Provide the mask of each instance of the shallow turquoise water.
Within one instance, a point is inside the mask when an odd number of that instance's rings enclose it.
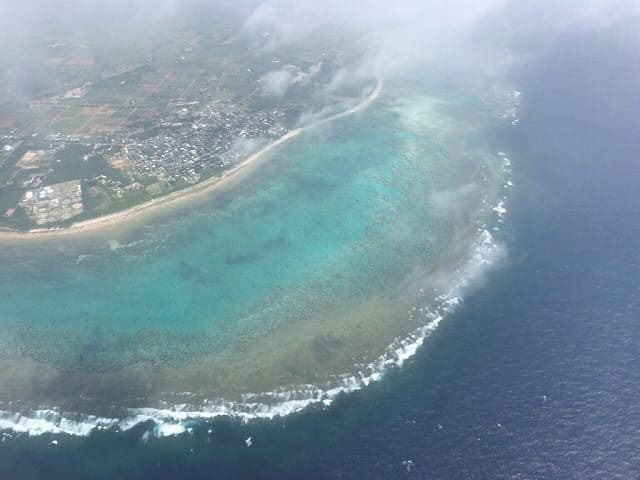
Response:
[[[500,181],[494,157],[488,156],[474,138],[481,130],[478,124],[470,126],[458,112],[477,108],[465,97],[448,91],[438,99],[420,94],[409,100],[392,92],[366,111],[305,133],[270,155],[249,176],[163,218],[146,220],[125,240],[115,233],[93,241],[62,240],[34,247],[5,249],[0,275],[2,353],[13,358],[22,356],[66,373],[115,374],[123,368],[148,365],[164,368],[181,367],[223,352],[230,363],[251,354],[252,345],[275,333],[281,336],[300,327],[292,344],[299,343],[306,330],[317,336],[325,320],[332,337],[321,345],[347,352],[353,349],[351,321],[373,338],[366,348],[380,347],[417,326],[415,322],[396,330],[393,322],[406,318],[406,309],[416,302],[427,303],[435,291],[410,292],[410,305],[401,286],[418,270],[427,272],[446,261],[455,266],[484,214],[478,206]],[[384,294],[392,319],[367,326],[363,318],[322,317]],[[381,351],[352,352],[354,359],[375,356]],[[433,203],[437,192],[450,204]],[[289,358],[286,370],[295,370]]]

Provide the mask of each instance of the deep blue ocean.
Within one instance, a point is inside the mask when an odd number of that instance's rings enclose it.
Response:
[[[340,399],[329,409],[313,409],[279,420],[248,423],[221,419],[195,428],[192,435],[141,441],[144,425],[125,433],[97,433],[88,438],[62,436],[54,447],[48,435],[32,438],[25,436],[0,444],[0,479],[311,479],[640,479],[640,116],[640,66],[637,39],[594,32],[554,37],[528,52],[532,58],[515,73],[514,82],[523,95],[519,124],[503,133],[512,155],[515,188],[508,215],[508,261],[434,333],[411,361],[379,383]]]

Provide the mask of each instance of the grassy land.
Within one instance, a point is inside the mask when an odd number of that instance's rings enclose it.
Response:
[[[69,144],[65,149],[57,153],[55,157],[54,171],[45,178],[44,184],[49,185],[75,179],[88,180],[103,174],[120,181],[128,183],[129,180],[121,171],[111,168],[101,155],[91,155],[91,147],[81,144]]]

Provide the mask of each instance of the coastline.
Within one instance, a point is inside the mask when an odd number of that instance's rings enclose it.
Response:
[[[220,191],[234,198],[246,190],[255,203],[242,201],[230,208],[230,221],[243,220],[225,227],[226,216],[216,216],[203,223],[196,219],[198,240],[184,242],[184,226],[188,225],[187,234],[195,224],[191,222],[166,231],[177,240],[169,241],[167,255],[152,255],[153,260],[159,260],[159,270],[135,249],[131,254],[141,259],[130,267],[113,269],[117,283],[123,286],[122,290],[114,289],[115,298],[126,299],[118,293],[131,292],[132,304],[141,304],[150,322],[162,328],[162,319],[147,307],[159,299],[167,299],[167,304],[177,304],[171,292],[178,290],[178,296],[197,304],[195,295],[204,299],[217,294],[211,303],[201,304],[208,317],[224,318],[208,306],[222,303],[230,296],[219,288],[229,278],[239,278],[239,283],[230,285],[228,292],[246,292],[250,297],[248,315],[232,313],[239,320],[237,330],[218,331],[214,323],[210,331],[220,337],[225,347],[217,350],[206,345],[202,354],[191,346],[194,342],[190,338],[186,344],[188,352],[184,362],[126,363],[125,371],[104,372],[91,369],[84,380],[82,371],[67,373],[56,371],[58,349],[49,362],[48,353],[38,357],[37,363],[24,365],[24,358],[16,357],[15,368],[6,369],[7,383],[14,378],[25,388],[17,397],[28,403],[33,399],[35,408],[43,409],[37,385],[49,385],[52,378],[68,395],[47,405],[65,411],[78,412],[66,416],[41,410],[26,413],[20,418],[10,411],[0,413],[0,424],[4,418],[15,423],[7,424],[9,429],[24,427],[29,432],[40,430],[44,432],[58,431],[56,425],[70,426],[71,434],[76,434],[71,422],[74,418],[86,432],[104,428],[107,424],[97,423],[89,415],[104,414],[101,406],[90,404],[78,409],[74,393],[79,385],[99,385],[110,405],[123,406],[113,417],[113,429],[148,422],[158,431],[179,432],[196,422],[221,415],[247,420],[262,417],[283,416],[302,409],[311,404],[328,405],[339,395],[361,389],[383,378],[387,370],[400,367],[407,358],[411,357],[451,309],[461,303],[468,288],[476,287],[485,271],[501,259],[500,239],[493,236],[493,226],[502,220],[502,209],[496,210],[509,190],[507,164],[496,156],[492,145],[487,152],[496,168],[487,169],[497,176],[488,176],[482,184],[488,186],[477,192],[477,204],[472,205],[473,219],[458,215],[465,232],[464,239],[460,238],[458,227],[449,232],[454,241],[443,243],[443,250],[433,248],[434,256],[423,251],[424,238],[431,239],[437,230],[415,229],[416,237],[396,234],[398,225],[426,225],[425,218],[415,209],[386,209],[393,214],[395,229],[386,221],[384,231],[385,242],[367,250],[369,236],[346,237],[339,228],[335,230],[335,251],[340,251],[344,245],[354,245],[353,255],[342,260],[331,253],[335,268],[316,273],[306,268],[322,264],[315,256],[299,257],[295,250],[272,251],[267,262],[256,265],[251,262],[239,267],[237,262],[226,262],[227,258],[261,252],[265,245],[263,238],[274,238],[290,225],[303,228],[295,231],[304,232],[318,217],[332,226],[335,221],[334,213],[355,200],[365,205],[373,205],[369,198],[378,198],[386,185],[391,184],[400,195],[388,195],[398,199],[398,208],[406,204],[404,198],[410,198],[410,206],[421,205],[422,211],[431,215],[431,191],[447,191],[450,184],[454,189],[459,184],[458,177],[443,185],[430,175],[430,170],[419,168],[431,159],[420,150],[410,158],[387,153],[386,118],[393,118],[395,101],[400,101],[394,97],[387,112],[380,112],[381,122],[373,122],[381,130],[367,131],[371,127],[368,115],[349,127],[349,136],[340,135],[340,140],[348,142],[347,150],[330,150],[331,165],[322,151],[315,162],[299,162],[303,158],[292,157],[270,174],[276,182],[273,196],[253,196],[252,182],[269,185],[270,178],[262,176],[264,167],[275,167],[284,151],[272,153],[255,163],[255,170],[246,169]],[[366,176],[374,181],[367,188],[373,197],[365,197],[343,178],[351,178],[351,164],[342,169],[344,155],[351,151],[353,139],[367,147],[366,156],[375,165],[378,152],[390,161],[383,168],[369,172]],[[318,198],[305,192],[291,196],[287,189],[289,168],[303,175],[318,173],[317,166],[326,166],[334,173],[335,183],[340,182],[343,193],[339,189],[318,203]],[[274,305],[274,310],[262,308],[262,304],[256,302],[257,293],[247,288],[243,277],[255,282],[255,271],[269,275],[265,283],[275,284],[284,253],[293,263],[284,265],[287,277],[295,279],[296,289],[272,289],[281,305]],[[103,255],[105,262],[89,263],[82,268],[81,276],[72,278],[69,292],[81,291],[88,304],[94,290],[101,299],[105,278],[104,263],[111,264],[112,256]],[[170,333],[169,343],[153,339],[150,345],[163,355],[184,351],[175,335]],[[317,129],[311,131],[311,136],[300,137],[299,141],[310,141],[309,151],[315,154],[324,144],[325,131]],[[430,133],[425,131],[424,136],[408,139],[393,150],[405,153],[405,146],[424,140],[424,149],[432,148]],[[216,200],[220,192],[187,200],[186,207],[202,202],[206,205],[214,204],[211,211],[218,208]],[[74,264],[76,249],[63,250],[62,273],[69,268],[78,271]],[[167,282],[144,282],[144,277],[137,276],[141,269],[135,267],[142,264],[155,279],[160,279],[159,273],[167,272]],[[245,238],[256,238],[255,242],[240,241],[227,251],[219,246],[230,244],[240,230]],[[154,292],[149,298],[137,290],[128,288],[131,279],[137,285],[147,285]],[[154,383],[147,388],[146,366],[151,364],[161,367],[154,374]],[[180,203],[176,209],[172,206],[159,211],[162,217],[170,219],[184,207]],[[46,329],[35,333],[34,338],[54,339],[60,333]],[[196,318],[185,310],[166,317],[172,326],[175,318]],[[214,272],[209,278],[182,274],[181,269],[196,271],[200,267],[205,275]],[[124,311],[108,316],[114,319],[143,318]],[[382,277],[377,272],[388,272],[386,265],[401,266],[392,277]],[[315,253],[308,242],[293,242],[300,251]],[[308,235],[321,247],[331,243],[320,235]],[[270,209],[268,217],[261,214],[263,205],[276,205],[282,200],[281,207]],[[440,167],[451,162],[443,157],[440,163],[432,163],[433,171],[444,172]],[[83,316],[72,314],[64,304],[60,314],[82,320]],[[376,208],[366,212],[366,219],[381,219]],[[370,292],[357,287],[360,279],[374,286]],[[464,168],[464,178],[476,179],[475,169]],[[79,345],[84,352],[88,343],[80,337],[80,342],[73,341],[70,345]],[[145,215],[131,224],[144,227],[147,219]],[[137,398],[137,388],[145,388],[145,401]],[[55,295],[65,299],[67,289],[56,289]],[[373,273],[382,281],[375,285],[368,280]],[[97,239],[119,230],[114,228],[98,234]],[[124,262],[128,260],[126,250],[115,257]],[[33,424],[51,419],[52,427]],[[91,346],[108,355],[113,349]],[[72,347],[66,358],[75,358],[76,347]],[[308,206],[328,205],[327,209],[314,210]],[[398,255],[393,254],[396,245],[405,246]],[[28,249],[20,249],[19,254],[27,260]],[[96,316],[95,322],[101,327],[108,324]],[[215,252],[217,260],[209,262],[209,252]],[[245,229],[244,225],[260,225],[259,229]],[[304,284],[298,280],[309,274],[309,282]],[[25,268],[18,263],[7,272]],[[393,212],[412,212],[407,218]],[[319,300],[306,303],[306,298],[311,295]],[[34,377],[42,380],[25,382],[21,379]],[[275,317],[285,319],[282,323],[270,322]],[[362,178],[358,171],[352,178],[357,182]],[[288,272],[300,272],[300,276],[290,277]],[[356,102],[365,106],[365,95]],[[331,288],[321,289],[324,279]],[[336,113],[338,117],[349,115],[347,111]],[[184,260],[185,269],[177,263],[177,259]],[[46,277],[34,283],[50,282]],[[457,131],[452,129],[451,136],[457,138]],[[235,185],[242,186],[241,191],[234,191]],[[32,296],[27,292],[25,306]],[[101,398],[93,393],[86,398]],[[13,399],[9,396],[2,400],[7,403]],[[367,264],[355,261],[361,257]],[[372,93],[372,84],[365,94]],[[347,125],[337,124],[334,130]],[[22,289],[21,283],[16,283],[17,289]],[[365,271],[360,265],[373,269]],[[299,295],[297,289],[301,283],[302,287]],[[300,262],[307,257],[311,262]],[[137,350],[141,344],[134,341]],[[294,232],[289,238],[297,239]],[[409,116],[413,111],[402,112]],[[26,282],[34,282],[27,276]],[[430,105],[425,99],[426,109]],[[161,307],[157,312],[166,311]],[[262,313],[271,311],[273,315]]]
[[[66,228],[34,229],[24,232],[5,230],[0,230],[0,240],[10,240],[32,238],[42,238],[72,235],[94,231],[119,224],[138,216],[144,213],[159,209],[164,206],[199,195],[212,192],[232,179],[239,173],[251,166],[264,155],[306,131],[348,116],[358,112],[366,108],[379,97],[383,89],[383,81],[378,77],[375,89],[358,104],[346,110],[317,121],[307,126],[294,129],[246,158],[220,176],[211,178],[189,187],[168,194],[117,212],[76,223]]]

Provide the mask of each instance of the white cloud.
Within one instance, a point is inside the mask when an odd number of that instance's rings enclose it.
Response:
[[[436,215],[444,217],[456,216],[463,212],[468,211],[471,202],[477,202],[477,198],[480,188],[475,184],[467,184],[453,190],[435,191],[429,194],[429,204],[430,208]]]
[[[270,97],[283,97],[294,82],[297,75],[297,69],[292,66],[286,66],[280,69],[269,71],[260,78],[261,89],[263,94]]]

